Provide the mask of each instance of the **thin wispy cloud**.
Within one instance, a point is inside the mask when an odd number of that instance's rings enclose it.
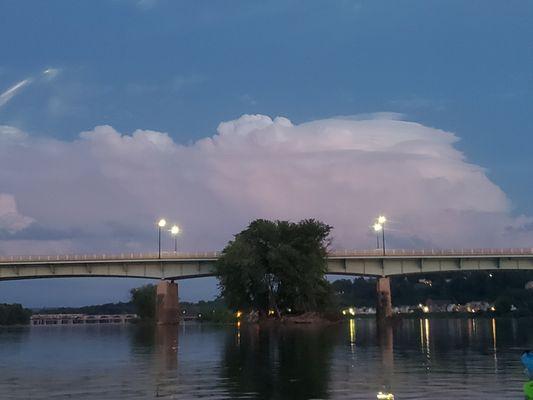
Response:
[[[0,108],[6,104],[23,90],[23,88],[31,84],[37,79],[44,79],[48,81],[52,80],[59,74],[60,70],[56,68],[48,68],[44,70],[35,78],[32,76],[26,78],[20,81],[6,90],[0,94]]]
[[[157,4],[157,0],[137,0],[136,3],[137,7],[141,9],[149,9],[153,7]]]
[[[0,95],[0,107],[2,107],[6,104],[15,96],[26,86],[30,83],[31,83],[32,79],[31,78],[27,78],[17,83],[5,91],[1,94]]]

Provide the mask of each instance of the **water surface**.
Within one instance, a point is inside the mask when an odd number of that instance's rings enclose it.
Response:
[[[357,319],[329,327],[281,327],[265,329],[254,327],[195,325],[182,325],[177,328],[145,328],[131,325],[71,326],[0,328],[0,399],[187,399],[200,398],[219,399],[238,398],[261,399],[375,399],[378,391],[394,392],[396,399],[521,399],[525,378],[519,358],[524,349],[533,347],[533,320],[495,319],[462,320],[458,319],[420,320],[405,320],[397,327],[378,331],[373,320]]]

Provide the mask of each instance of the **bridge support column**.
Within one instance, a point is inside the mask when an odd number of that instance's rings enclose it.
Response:
[[[377,283],[377,294],[376,317],[379,323],[386,320],[392,316],[392,303],[391,299],[390,278],[388,277],[379,277]]]
[[[173,281],[162,280],[158,283],[156,291],[156,320],[158,325],[173,325],[178,324],[179,320],[178,285]]]

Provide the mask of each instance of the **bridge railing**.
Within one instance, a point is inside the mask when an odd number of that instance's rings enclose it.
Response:
[[[461,257],[476,256],[483,256],[528,255],[533,255],[533,248],[463,248],[459,249],[390,249],[386,250],[386,257],[406,257],[410,256],[421,257],[443,256],[452,257],[457,256]],[[342,258],[345,257],[383,257],[383,249],[374,249],[372,250],[336,250],[329,253],[329,257],[333,258],[338,257]]]
[[[472,248],[470,249],[427,249],[423,250],[405,249],[390,249],[386,251],[386,257],[407,257],[411,256],[420,257],[445,256],[450,257],[457,256],[461,257],[476,256],[482,256],[529,255],[533,255],[533,248]],[[78,255],[74,254],[60,255],[39,255],[17,256],[0,256],[0,263],[21,262],[61,262],[70,261],[74,262],[91,261],[152,260],[160,259],[158,253],[140,253],[128,252],[130,253],[112,254],[88,254]],[[162,252],[161,257],[162,260],[196,260],[215,259],[220,256],[221,252]],[[382,257],[382,249],[374,249],[372,250],[334,250],[329,253],[329,258],[360,257]]]
[[[190,260],[199,259],[215,259],[219,257],[220,252],[162,252],[160,258],[158,253],[139,253],[129,252],[131,253],[109,254],[85,254],[47,255],[8,256],[0,256],[0,263],[19,262],[24,262],[71,261],[75,262],[90,261],[109,261],[132,260],[156,260],[161,259],[166,260],[171,259]]]

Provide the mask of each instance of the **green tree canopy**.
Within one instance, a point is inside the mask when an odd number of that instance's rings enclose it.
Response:
[[[137,313],[139,317],[143,320],[155,320],[156,304],[156,286],[151,284],[147,284],[140,287],[131,289],[131,301],[135,307]]]
[[[294,312],[304,312],[323,308],[329,299],[330,285],[325,279],[327,249],[331,227],[313,219],[303,220],[297,223],[286,221],[271,221],[259,219],[254,221],[234,238],[225,248],[215,266],[215,270],[223,296],[232,309],[255,310],[265,314],[271,308],[279,315],[283,311],[290,309]]]
[[[32,312],[28,309],[24,308],[19,304],[0,304],[0,325],[10,325],[29,324]]]

